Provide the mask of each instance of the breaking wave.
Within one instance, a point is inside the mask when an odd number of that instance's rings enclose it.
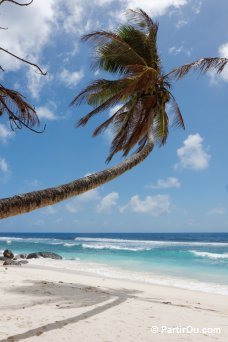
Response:
[[[195,256],[208,258],[213,259],[228,259],[228,253],[215,253],[203,252],[191,250],[190,252],[195,255]]]
[[[76,236],[75,241],[82,242],[87,242],[94,243],[92,242],[107,243],[114,243],[121,244],[119,243],[135,244],[143,244],[151,247],[162,246],[207,246],[224,247],[228,247],[228,242],[198,242],[190,241],[192,242],[180,241],[170,241],[150,240],[135,240],[123,239],[119,239],[101,238],[77,237]]]
[[[108,244],[82,244],[83,249],[84,248],[93,249],[106,249],[117,250],[134,251],[142,251],[151,250],[151,248],[145,247],[130,247],[118,245]]]

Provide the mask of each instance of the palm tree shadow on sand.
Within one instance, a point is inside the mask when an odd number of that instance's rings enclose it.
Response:
[[[34,307],[42,304],[49,305],[55,305],[55,310],[70,309],[89,307],[89,310],[71,317],[54,321],[11,336],[0,340],[0,342],[13,341],[19,341],[25,339],[31,338],[35,336],[39,336],[45,333],[62,328],[68,325],[76,323],[92,317],[105,311],[111,308],[119,305],[126,301],[128,298],[132,298],[138,291],[116,290],[106,290],[84,285],[71,283],[39,281],[30,281],[30,285],[26,280],[26,285],[7,290],[8,292],[20,294],[24,296],[35,297],[34,301],[24,304],[4,307],[0,307],[2,312],[5,309],[19,310]]]

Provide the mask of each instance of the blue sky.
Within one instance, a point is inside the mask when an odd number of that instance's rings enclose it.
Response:
[[[1,5],[1,26],[9,29],[0,31],[1,46],[9,50],[38,63],[43,69],[48,71],[48,76],[40,76],[33,68],[23,65],[5,54],[1,53],[1,65],[6,71],[0,75],[2,83],[23,93],[36,108],[40,115],[41,125],[47,124],[45,133],[38,135],[24,129],[15,133],[11,133],[6,117],[0,119],[0,198],[61,184],[83,176],[106,167],[105,160],[108,154],[111,135],[110,131],[95,139],[91,137],[93,129],[108,113],[104,113],[89,123],[88,127],[76,129],[74,123],[90,109],[85,106],[74,108],[69,106],[70,101],[88,82],[100,76],[90,69],[91,47],[79,41],[82,34],[100,29],[112,29],[124,21],[124,11],[128,8],[140,7],[160,22],[158,40],[159,49],[165,71],[203,57],[214,56],[228,57],[228,33],[227,24],[228,2],[224,0],[217,1],[209,0],[198,1],[192,0],[129,0],[125,1],[113,0],[96,0],[92,2],[85,0],[35,0],[30,7],[19,7],[8,4]],[[228,137],[227,133],[228,119],[227,111],[228,103],[228,68],[219,77],[212,73],[201,77],[193,73],[175,84],[172,89],[181,109],[185,120],[186,130],[171,130],[167,143],[164,147],[155,149],[148,159],[131,171],[106,185],[60,204],[30,213],[0,221],[0,231],[28,231],[111,232],[228,231],[228,166],[227,155]],[[109,165],[117,163],[121,158],[117,155]]]

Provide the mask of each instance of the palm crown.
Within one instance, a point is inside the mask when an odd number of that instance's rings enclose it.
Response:
[[[84,102],[95,108],[78,121],[78,126],[84,126],[94,115],[102,112],[118,104],[119,108],[115,113],[94,130],[93,136],[96,136],[112,125],[114,133],[110,153],[106,161],[111,161],[114,154],[121,151],[125,157],[133,147],[137,146],[137,152],[141,151],[147,142],[149,129],[153,130],[155,141],[160,145],[165,144],[169,131],[169,117],[166,104],[170,103],[174,116],[171,125],[184,128],[184,121],[180,110],[174,97],[170,91],[170,82],[174,79],[183,77],[194,67],[203,72],[213,68],[218,73],[222,71],[228,60],[224,58],[205,58],[195,62],[187,64],[173,70],[167,74],[163,74],[162,67],[157,48],[157,39],[158,23],[154,22],[142,9],[134,10],[130,10],[128,14],[130,24],[120,26],[115,32],[100,31],[83,36],[81,40],[94,42],[96,46],[95,58],[93,65],[97,68],[111,73],[117,77],[111,80],[99,79],[90,84],[73,99],[72,104],[80,104]]]

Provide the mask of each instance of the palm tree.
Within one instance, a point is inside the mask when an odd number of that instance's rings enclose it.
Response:
[[[99,31],[84,36],[82,40],[95,42],[96,50],[94,62],[95,67],[111,73],[116,77],[111,80],[99,79],[89,85],[73,99],[72,104],[77,105],[85,102],[94,107],[92,111],[78,121],[78,126],[84,126],[93,116],[119,104],[119,108],[114,114],[94,130],[94,137],[111,125],[114,132],[110,153],[107,159],[108,163],[117,152],[122,152],[123,156],[127,156],[132,149],[136,147],[136,151],[129,157],[115,166],[63,185],[12,197],[0,200],[0,219],[27,212],[43,207],[57,203],[97,187],[114,179],[143,161],[151,152],[155,144],[164,145],[167,139],[170,125],[166,106],[171,103],[174,115],[173,126],[185,128],[182,115],[173,95],[170,90],[171,81],[184,77],[193,68],[203,73],[212,70],[220,74],[228,62],[227,58],[204,58],[189,64],[184,65],[164,74],[157,49],[157,38],[158,24],[151,19],[142,9],[133,11],[129,11],[129,24],[120,26],[116,32]]]

